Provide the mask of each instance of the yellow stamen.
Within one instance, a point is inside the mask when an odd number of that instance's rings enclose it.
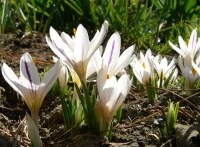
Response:
[[[109,79],[110,77],[108,74],[106,78]]]
[[[37,60],[34,58],[32,59],[34,64],[36,64]]]
[[[194,68],[192,68],[192,72],[193,76],[195,76],[197,72]]]
[[[186,40],[186,44],[188,47],[189,41],[189,39]]]
[[[143,68],[145,69],[145,63],[142,63]]]
[[[76,36],[76,29],[74,27],[73,30],[74,36]]]
[[[73,72],[72,75],[73,82],[77,84],[79,88],[80,86],[81,88],[81,83],[80,79],[76,73],[77,72]]]

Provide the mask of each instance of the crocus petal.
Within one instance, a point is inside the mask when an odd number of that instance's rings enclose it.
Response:
[[[100,46],[93,55],[90,61],[91,63],[92,61],[94,66],[96,70],[97,73],[101,68],[103,63],[101,55],[102,55],[102,49],[103,51],[102,46]]]
[[[121,71],[127,66],[129,65],[132,59],[131,56],[132,56],[134,51],[135,45],[134,45],[130,47],[123,52],[119,58],[117,62],[117,64],[114,70],[111,70],[111,72],[113,71],[114,73],[110,75],[115,75]]]
[[[86,79],[88,79],[88,77],[89,77],[94,73],[95,73],[96,70],[95,65],[94,65],[92,60],[90,60],[87,67],[86,75]]]
[[[180,49],[183,55],[184,53],[185,55],[185,53],[188,49],[187,50],[188,47],[186,43],[180,35],[178,38],[178,39],[180,47]]]
[[[46,35],[46,39],[47,43],[55,54],[62,60],[66,60],[67,57],[69,59],[67,60],[72,60],[73,58],[73,54],[70,48],[66,45],[58,34],[53,28],[54,27],[50,27],[50,35],[51,41]]]
[[[97,84],[98,90],[100,97],[103,97],[101,98],[105,97],[104,93],[102,92],[104,84],[105,84],[107,77],[106,78],[107,74],[107,68],[106,67],[102,67],[97,74]]]
[[[175,67],[175,59],[173,58],[169,65],[164,69],[165,73],[166,74],[170,72],[171,74],[171,72]]]
[[[116,86],[116,93],[118,93],[117,96],[111,98],[108,104],[109,106],[110,104],[110,106],[115,113],[125,99],[130,89],[131,84],[131,80],[129,78],[127,74],[123,74],[119,79]],[[120,85],[125,85],[123,86]]]
[[[46,36],[46,40],[48,45],[55,54],[62,60],[66,60],[66,57],[62,50],[60,50],[52,43],[50,39]]]
[[[135,57],[134,55],[133,60],[130,65],[131,65],[133,70],[134,74],[140,83],[144,84],[146,83],[143,83],[142,79],[144,71],[143,67],[136,56]]]
[[[200,38],[198,38],[198,39],[194,53],[195,52],[196,54],[198,50],[199,52],[200,48]]]
[[[196,29],[194,29],[191,34],[190,39],[188,45],[188,50],[192,52],[192,55],[194,58],[196,45],[197,39],[197,34]]]
[[[87,30],[83,27],[84,26],[80,24],[77,29],[77,30],[74,42],[74,59],[76,63],[81,62],[79,61],[84,61],[86,59],[88,50],[89,50],[89,38]]]
[[[7,83],[17,92],[22,96],[23,94],[23,89],[21,85],[20,86],[20,81],[16,75],[10,67],[5,63],[4,62],[1,69],[2,73],[2,74]]]
[[[34,98],[38,96],[37,95],[38,86],[40,83],[40,79],[39,74],[35,65],[32,60],[32,58],[29,53],[27,53],[27,52],[23,54],[20,61],[20,77],[21,83],[26,89],[27,90],[23,91],[25,101],[34,101],[35,102]],[[33,103],[29,104],[29,102],[27,104],[31,110],[32,110],[32,106],[29,106],[30,105],[34,105]]]
[[[62,32],[61,35],[62,40],[69,46],[69,50],[70,48],[73,52],[74,48],[74,42],[72,41],[74,41],[69,35],[64,32]]]
[[[167,59],[164,57],[161,61],[160,63],[163,67],[163,69],[167,67],[168,63]]]
[[[116,63],[118,58],[119,58],[121,45],[121,38],[118,32],[117,32],[113,34],[110,38],[107,44],[105,51],[103,55],[103,59],[104,65],[105,63],[108,67],[109,69],[114,64]]]
[[[169,41],[170,46],[177,52],[181,55],[184,56],[183,51],[182,51],[176,46]]]
[[[39,74],[35,65],[33,62],[32,58],[29,53],[28,54],[27,52],[23,54],[20,61],[20,79],[26,83],[32,85],[32,84],[39,85],[40,83],[40,79]]]
[[[68,70],[67,66],[62,65],[58,78],[59,79],[59,83],[61,90],[64,90],[68,80]]]
[[[192,62],[192,66],[198,73],[200,76],[200,69],[194,62],[193,60]]]
[[[182,58],[180,55],[178,58],[178,64],[180,68],[182,73],[184,73],[183,70],[184,72],[184,67],[183,63]]]
[[[49,91],[52,87],[56,80],[60,71],[61,65],[59,59],[56,64],[47,72],[41,82],[40,89],[40,91],[37,98],[38,98],[38,104],[40,107],[42,103],[44,99],[44,98]]]
[[[18,93],[22,96],[23,99],[26,103],[30,110],[32,105],[32,104],[34,100],[34,98],[33,100],[30,96],[29,89],[28,89],[25,87],[24,86],[18,78],[10,67],[8,67],[6,63],[3,63],[2,70],[2,74],[7,83]]]
[[[106,35],[108,30],[108,23],[109,22],[105,21],[104,22],[102,25],[100,32],[97,31],[97,32],[94,37],[91,41],[89,46],[90,50],[88,52],[87,58],[90,58],[102,42]]]

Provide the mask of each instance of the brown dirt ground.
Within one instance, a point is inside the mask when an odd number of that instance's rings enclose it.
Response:
[[[147,98],[144,92],[136,88],[136,86],[132,86],[130,92],[123,105],[122,120],[118,124],[114,118],[113,136],[111,141],[108,141],[107,138],[94,135],[87,132],[87,127],[82,130],[80,134],[73,136],[66,135],[63,123],[59,99],[55,96],[47,96],[42,106],[40,114],[40,133],[42,140],[44,146],[71,146],[75,147],[82,146],[88,146],[92,147],[99,146],[115,146],[124,147],[133,146],[133,147],[142,146],[200,146],[200,137],[199,133],[200,127],[198,122],[200,114],[200,94],[199,90],[194,91],[194,95],[189,97],[183,94],[181,90],[174,86],[169,90],[164,89],[159,90],[158,99],[154,105],[148,104]],[[25,112],[29,112],[26,105],[16,93],[4,80],[0,73],[0,146],[30,146],[30,141],[25,134],[24,121]],[[51,58],[53,53],[48,46],[43,35],[36,33],[31,34],[23,34],[19,35],[13,34],[4,34],[0,36],[0,57],[1,65],[4,61],[17,72],[19,72],[19,62],[21,55],[25,52],[29,52],[35,60],[37,66],[40,72],[44,71],[44,67],[52,64]],[[162,130],[165,123],[165,113],[167,110],[167,104],[168,98],[175,102],[180,101],[180,112],[178,116],[177,127],[180,131],[175,130],[175,132],[169,136],[164,136]],[[187,127],[191,128],[198,133],[194,136]]]

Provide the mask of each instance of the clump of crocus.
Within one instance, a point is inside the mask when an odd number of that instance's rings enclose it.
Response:
[[[161,88],[166,88],[169,84],[175,80],[178,74],[178,71],[175,64],[175,59],[172,59],[170,63],[168,64],[167,58],[165,57],[161,59],[160,55],[157,55],[154,59],[153,57],[152,63],[153,61],[154,69],[156,70],[158,77],[157,86]]]
[[[185,88],[188,89],[193,89],[195,83],[199,77],[199,73],[197,72],[195,68],[193,68],[192,63],[199,64],[199,60],[197,59],[197,55],[199,51],[200,47],[200,39],[198,38],[197,37],[197,33],[196,29],[194,29],[191,34],[188,44],[185,42],[181,36],[178,37],[179,41],[180,48],[179,48],[173,44],[169,41],[169,43],[173,49],[179,53],[180,54],[178,58],[178,64],[184,77],[185,77]],[[192,92],[188,91],[187,91],[189,95]]]
[[[48,44],[52,50],[67,66],[72,68],[77,74],[79,77],[81,81],[85,81],[88,73],[90,72],[88,66],[88,64],[92,56],[97,49],[100,45],[105,37],[106,34],[108,29],[108,23],[106,20],[102,25],[101,31],[97,31],[95,35],[91,41],[89,39],[88,33],[86,29],[80,24],[77,29],[76,32],[75,36],[71,37],[67,34],[63,32],[61,33],[61,37],[51,26],[50,30],[50,40],[47,36],[46,39]]]
[[[106,66],[99,70],[99,71],[97,75],[97,85],[99,96],[95,106],[95,114],[100,126],[100,131],[106,131],[111,129],[110,126],[114,115],[125,99],[130,89],[132,81],[130,80],[128,75],[126,74],[124,74],[117,80],[116,76],[113,76],[108,79],[107,77],[108,69]]]
[[[136,58],[138,57],[136,56],[133,57],[133,61],[130,64],[132,68],[133,72],[135,76],[142,85],[143,85],[147,92],[148,99],[150,103],[154,103],[154,102],[157,98],[157,91],[156,87],[157,87],[156,81],[154,77],[154,69],[153,65],[152,60],[153,57],[150,49],[146,52],[145,56],[141,51],[140,54],[140,59]]]
[[[33,62],[32,58],[29,53],[24,53],[21,58],[20,63],[20,77],[18,78],[17,76],[9,66],[5,63],[3,63],[2,70],[2,74],[5,79],[12,88],[20,94],[27,105],[31,112],[31,116],[36,125],[38,125],[38,116],[40,108],[45,97],[53,85],[57,78],[60,71],[60,61],[56,61],[58,62],[47,72],[42,80],[40,80],[40,77],[36,67],[34,63]]]

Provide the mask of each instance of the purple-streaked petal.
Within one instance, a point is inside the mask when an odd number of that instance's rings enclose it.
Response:
[[[113,34],[110,38],[107,44],[105,51],[103,55],[103,60],[104,64],[106,64],[110,69],[111,65],[112,67],[115,62],[116,64],[118,57],[119,59],[121,44],[121,38],[118,32],[117,32]]]
[[[29,90],[26,86],[25,88],[24,86],[15,74],[11,68],[6,65],[8,64],[3,63],[2,70],[2,74],[7,83],[18,93],[22,96],[23,100],[25,101],[29,108],[30,109],[31,109],[31,105],[33,101],[33,100],[30,96]]]
[[[40,83],[40,77],[36,67],[34,63],[33,62],[32,58],[29,53],[27,53],[27,52],[23,54],[20,61],[20,78],[23,82],[23,80],[29,82],[26,84],[34,85],[32,84],[39,85]]]
[[[26,89],[24,92],[23,90],[24,98],[27,104],[31,110],[32,112],[32,105],[35,105],[32,103],[34,103],[37,96],[37,93],[38,87],[40,84],[40,79],[39,74],[35,65],[32,60],[32,58],[29,53],[24,53],[21,58],[20,63],[20,77],[21,83]]]
[[[58,34],[53,28],[52,26],[50,29],[50,35],[51,41],[46,35],[46,39],[47,43],[55,54],[62,60],[65,60],[67,57],[69,60],[73,60],[73,53],[70,48],[66,45]]]

